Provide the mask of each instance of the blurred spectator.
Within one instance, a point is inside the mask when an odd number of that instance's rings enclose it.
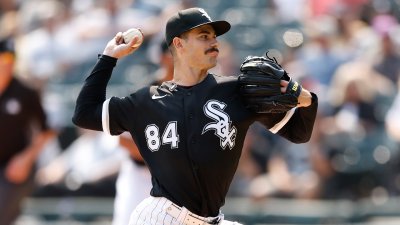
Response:
[[[304,44],[303,48],[299,52],[298,58],[304,66],[305,74],[312,77],[316,81],[325,86],[329,86],[332,77],[337,67],[346,60],[351,59],[350,52],[337,50],[337,49],[333,47],[338,47],[336,42],[340,35],[338,31],[338,22],[333,16],[324,16],[317,20],[311,21],[307,24],[306,30],[310,40]]]
[[[167,45],[163,39],[157,41],[153,44],[156,48],[157,59],[157,63],[160,67],[154,72],[155,74],[155,80],[150,84],[155,85],[161,85],[163,82],[172,80],[173,76],[173,59],[171,54]]]
[[[160,1],[158,6],[160,7],[160,13],[156,16],[151,18],[143,23],[142,25],[144,29],[143,31],[147,36],[160,35],[164,38],[164,34],[165,24],[168,18],[173,15],[173,14],[179,10],[196,6],[197,4],[197,0],[173,0],[169,1],[166,1],[167,3],[159,4],[162,2]]]
[[[226,76],[238,76],[240,72],[239,68],[240,64],[237,63],[238,61],[237,55],[235,54],[234,53],[233,47],[229,41],[225,40],[219,40],[219,45],[220,53],[218,57],[218,59],[217,66],[211,69],[210,72],[212,73],[219,74],[223,74]]]
[[[323,192],[321,197],[334,199],[338,198],[357,199],[370,196],[373,189],[380,186],[387,187],[388,177],[388,163],[393,160],[391,152],[397,151],[397,146],[390,141],[383,129],[384,119],[388,103],[394,91],[391,82],[382,75],[373,71],[371,64],[359,61],[355,61],[341,65],[335,74],[330,87],[330,103],[333,107],[332,112],[325,116],[319,123],[320,137],[320,149],[325,157],[325,164],[330,173],[325,173]]]
[[[305,17],[307,10],[306,5],[307,7],[307,1],[310,1],[308,0],[298,0],[294,1],[290,0],[274,0],[272,1],[275,8],[275,9],[278,14],[279,19],[281,23],[288,23],[300,21]]]
[[[358,11],[361,10],[361,6],[362,6],[368,2],[370,0],[309,0],[309,8],[311,15],[313,18],[318,17],[322,15],[333,14],[338,13],[336,12],[341,11],[345,10],[356,16],[358,15]]]
[[[385,118],[385,125],[389,135],[399,143],[400,143],[400,93],[400,80],[397,84],[398,90],[397,89],[397,94],[394,99],[393,103],[391,105]]]
[[[63,15],[65,11],[64,7],[60,2],[47,0],[43,2],[33,1],[31,6],[35,4],[32,17],[36,23],[30,21],[33,30],[26,30],[29,32],[21,35],[18,42],[19,62],[19,69],[23,74],[25,79],[37,89],[43,91],[49,79],[59,75],[64,72],[67,65],[65,54],[69,52],[65,43],[70,40],[72,33],[63,37],[58,36],[59,32],[63,27],[65,23]],[[25,12],[26,8],[24,6],[21,13]]]
[[[381,40],[381,46],[380,51],[376,58],[377,60],[375,63],[374,68],[376,71],[384,75],[394,83],[392,84],[396,84],[399,79],[400,75],[400,50],[399,52],[400,43],[396,43],[396,38],[398,41],[398,36],[400,32],[400,27],[398,23],[396,18],[390,15],[379,15],[374,18],[372,22],[372,26],[379,36]]]
[[[242,156],[231,186],[229,192],[229,196],[250,196],[249,186],[253,179],[257,176],[266,172],[267,172],[267,164],[269,159],[271,155],[271,151],[267,151],[267,149],[273,149],[278,141],[276,138],[272,137],[272,134],[265,130],[264,126],[258,123],[252,124],[247,132],[244,144],[242,151]]]
[[[1,15],[6,12],[12,11],[16,9],[16,5],[17,5],[15,0],[4,0],[0,1],[0,15]]]
[[[125,225],[129,223],[130,216],[137,204],[141,202],[144,199],[150,196],[150,191],[152,186],[150,173],[145,163],[142,158],[136,145],[129,133],[123,133],[120,137],[120,143],[129,153],[122,163],[116,183],[116,194],[114,204],[113,218],[112,225]]]
[[[12,10],[1,13],[0,14],[0,26],[1,28],[0,33],[0,37],[11,36],[15,37],[16,36],[17,36],[19,31],[18,20],[18,11],[16,10]]]
[[[270,132],[265,130],[261,124],[255,123],[249,129],[242,155],[250,155],[251,160],[244,160],[253,163],[246,165],[248,174],[248,184],[241,187],[243,195],[257,199],[263,199],[271,197],[286,198],[315,198],[319,196],[319,182],[318,177],[314,172],[311,166],[311,157],[310,153],[311,143],[301,144],[292,144],[281,138],[275,136]],[[240,165],[238,169],[240,176],[240,171],[244,171]],[[249,158],[241,156],[245,159]]]
[[[0,225],[11,225],[20,213],[21,204],[25,197],[29,196],[33,188],[33,176],[35,172],[35,165],[37,157],[48,141],[55,136],[55,132],[50,129],[46,120],[46,115],[42,106],[39,94],[34,90],[24,84],[14,75],[14,70],[15,54],[13,47],[12,40],[8,39],[0,40],[0,139],[0,209],[1,213],[0,220]]]
[[[81,135],[67,148],[47,165],[39,169],[37,173],[36,180],[38,185],[33,196],[40,197],[80,196],[108,196],[113,197],[115,194],[115,181],[122,161],[127,153],[119,147],[118,138],[108,136],[103,133],[81,129]]]
[[[386,131],[391,139],[391,141],[395,142],[400,149],[400,142],[400,87],[400,80],[397,85],[398,90],[396,95],[386,115],[385,120],[385,125]],[[394,159],[392,165],[392,169],[389,181],[392,185],[390,190],[392,195],[398,196],[400,193],[400,150],[398,149],[398,151],[392,154]]]

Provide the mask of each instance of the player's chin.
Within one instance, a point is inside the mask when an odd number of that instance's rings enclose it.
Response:
[[[208,54],[209,61],[212,62],[216,63],[217,61],[218,54],[210,54],[209,56]]]
[[[208,67],[208,68],[212,68],[216,66],[217,64],[217,60],[210,60]]]

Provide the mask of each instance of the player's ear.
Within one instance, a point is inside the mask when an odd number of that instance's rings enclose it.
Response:
[[[178,50],[182,48],[183,47],[182,43],[182,39],[178,37],[174,37],[172,41],[172,44],[175,48],[176,49]]]

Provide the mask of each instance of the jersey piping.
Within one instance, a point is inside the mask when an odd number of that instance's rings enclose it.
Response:
[[[109,124],[109,113],[108,111],[110,99],[108,99],[104,101],[102,108],[102,126],[103,130],[106,134],[111,135]]]

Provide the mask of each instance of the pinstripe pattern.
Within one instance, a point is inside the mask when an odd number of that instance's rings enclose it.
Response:
[[[183,208],[179,215],[175,218],[167,213],[166,208],[171,206],[172,202],[167,199],[163,197],[156,197],[150,196],[141,202],[135,209],[131,215],[129,225],[186,225],[181,221],[184,221],[185,217],[189,212],[187,209]],[[222,220],[220,225],[242,225],[236,222],[231,222],[226,220]]]
[[[178,224],[174,218],[166,213],[164,209],[166,205],[169,201],[165,198],[157,197],[149,197],[144,200],[136,207],[131,216],[129,225],[151,225]]]

